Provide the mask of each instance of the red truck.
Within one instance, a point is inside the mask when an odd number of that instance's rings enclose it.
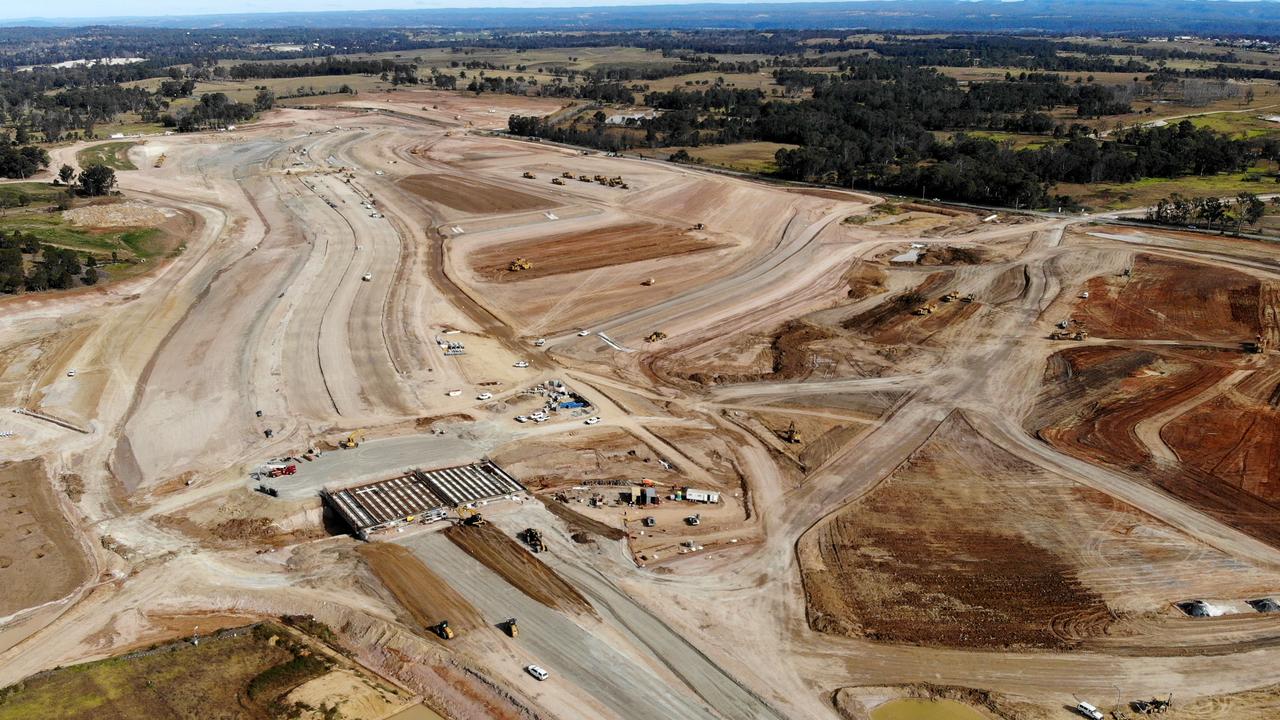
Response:
[[[275,478],[277,477],[296,474],[297,470],[296,464],[291,464],[286,466],[272,468],[268,473],[268,477]]]

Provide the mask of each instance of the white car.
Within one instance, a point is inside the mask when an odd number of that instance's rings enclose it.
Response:
[[[381,176],[385,175],[384,171],[380,170],[379,170],[375,172],[376,175]]]
[[[362,277],[363,281],[367,282],[372,280],[372,274],[370,273],[365,273]]]
[[[577,333],[579,337],[584,337],[589,335],[590,334],[590,330],[586,329],[582,329]]]
[[[600,417],[592,417],[585,420],[585,425],[594,425],[600,422]]]
[[[529,364],[527,361],[522,360],[515,362],[513,366],[517,368],[528,368]]]
[[[535,347],[541,347],[545,346],[546,342],[545,338],[538,338],[533,343]]]
[[[531,676],[540,681],[546,681],[549,677],[549,673],[541,667],[532,664],[525,667],[525,669]]]
[[[493,395],[489,392],[485,392],[477,395],[477,400],[486,401],[492,399]]]
[[[1076,707],[1076,709],[1080,714],[1093,720],[1104,720],[1104,714],[1097,708],[1090,703],[1081,701]]]
[[[526,416],[523,415],[517,416],[513,419],[520,423],[524,423],[528,421],[530,419]]]
[[[67,377],[75,377],[77,373],[78,372],[74,369],[70,369],[66,372]]]

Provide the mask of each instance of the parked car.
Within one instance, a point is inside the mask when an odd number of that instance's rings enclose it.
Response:
[[[67,377],[75,377],[77,373],[78,372],[74,369],[70,369],[66,372]]]
[[[488,392],[483,392],[477,396],[477,400],[486,401],[492,399],[493,395]]]
[[[545,338],[538,338],[533,343],[535,347],[541,347],[545,346],[546,342]]]
[[[529,364],[526,360],[521,360],[514,363],[513,366],[517,368],[529,368]]]
[[[585,420],[585,425],[594,425],[600,422],[600,417],[592,417]]]
[[[515,416],[515,420],[520,423],[525,423],[530,419],[524,415]]]
[[[582,329],[577,333],[579,337],[584,337],[590,334],[590,331],[587,329]]]
[[[544,669],[536,665],[527,665],[525,669],[531,676],[540,681],[546,681],[549,677],[549,673]]]

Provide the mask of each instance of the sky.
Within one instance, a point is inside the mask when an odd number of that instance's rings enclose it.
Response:
[[[445,7],[550,7],[661,4],[672,4],[682,2],[705,2],[709,0],[178,0],[174,2],[151,0],[57,0],[41,3],[31,3],[18,0],[0,0],[0,20],[36,18],[85,18],[139,16],[218,14],[272,12],[309,12],[396,9],[425,9]]]

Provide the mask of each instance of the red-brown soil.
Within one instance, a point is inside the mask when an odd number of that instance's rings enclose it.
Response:
[[[1167,433],[1184,452],[1178,464],[1157,463],[1135,434],[1135,428],[1142,420],[1194,398],[1228,376],[1240,356],[1232,352],[1190,351],[1180,353],[1139,351],[1101,347],[1066,350],[1051,357],[1046,375],[1047,388],[1027,426],[1052,446],[1077,457],[1114,468],[1158,487],[1191,506],[1275,547],[1280,547],[1279,503],[1267,497],[1269,486],[1259,496],[1244,488],[1249,475],[1231,472],[1230,452],[1268,453],[1271,418],[1250,427],[1249,416],[1214,415],[1209,431],[1222,426],[1225,440],[1187,451],[1198,440],[1207,438],[1183,421]],[[1214,407],[1196,414],[1202,423]],[[1223,451],[1232,436],[1241,440]],[[1259,442],[1257,451],[1248,449],[1253,442]]]
[[[1280,502],[1280,408],[1280,371],[1258,371],[1227,392],[1173,420],[1161,430],[1161,437],[1185,465],[1265,501]]]
[[[1086,286],[1091,296],[1079,302],[1073,317],[1094,335],[1111,338],[1166,339],[1230,342],[1251,340],[1262,331],[1261,282],[1251,276],[1228,269],[1150,255],[1137,255],[1134,260],[1130,277],[1100,276],[1090,279]]]
[[[514,242],[488,248],[473,255],[471,261],[476,272],[482,276],[501,281],[524,280],[613,266],[671,256],[693,254],[718,247],[715,243],[693,237],[681,228],[650,223],[629,223],[609,227]],[[533,268],[516,272],[508,271],[508,264],[515,258],[526,258]]]
[[[90,569],[81,547],[59,508],[54,492],[41,461],[31,460],[17,463],[0,463],[0,516],[4,517],[0,529],[0,586],[5,590],[0,596],[0,617],[23,609],[61,598],[71,592],[83,582]]]
[[[457,633],[484,627],[485,623],[478,611],[446,582],[404,547],[391,543],[379,542],[363,544],[359,550],[374,574],[426,635],[437,637],[427,629],[446,619]]]
[[[454,543],[529,597],[553,609],[581,613],[593,613],[592,608],[582,595],[522,545],[491,525],[471,527],[456,525],[445,530],[445,535]]]
[[[1085,635],[1103,632],[1111,616],[1102,598],[1081,583],[1071,562],[1071,551],[1045,539],[1056,536],[1053,528],[1072,523],[1058,514],[1063,506],[1082,503],[1076,487],[1064,481],[1049,483],[1045,472],[1000,450],[982,438],[960,416],[952,415],[929,440],[872,493],[811,531],[801,540],[801,558],[811,626],[820,631],[859,636],[886,642],[971,647],[1004,647],[1065,648],[1082,640],[1063,631]]]
[[[556,204],[547,199],[476,180],[438,174],[421,174],[408,177],[399,182],[404,188],[430,202],[447,206],[468,214],[490,214],[528,211],[550,208]]]

